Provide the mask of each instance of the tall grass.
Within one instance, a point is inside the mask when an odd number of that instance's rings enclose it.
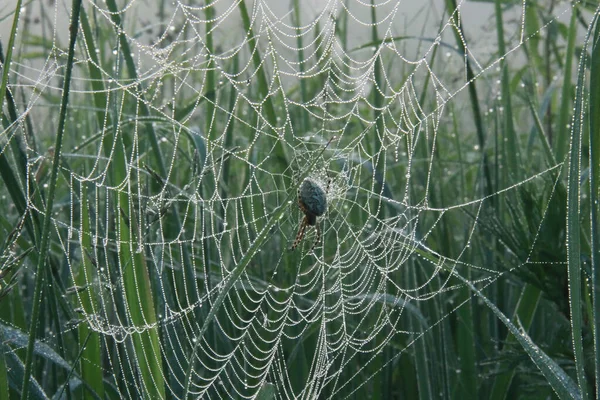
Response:
[[[455,0],[447,0],[440,25],[445,34],[427,55],[427,73],[399,60],[413,42],[420,51],[437,41],[428,31],[417,37],[402,34],[391,38],[378,23],[388,15],[372,0],[365,21],[369,37],[352,49],[352,19],[343,8],[314,23],[304,20],[303,1],[289,2],[295,54],[283,61],[273,37],[262,30],[256,5],[242,0],[233,7],[246,38],[241,48],[227,49],[216,18],[222,10],[213,3],[190,9],[202,23],[190,25],[191,16],[170,21],[164,1],[159,9],[168,16],[156,28],[136,25],[135,7],[122,9],[124,2],[106,0],[107,15],[90,2],[73,1],[70,30],[42,17],[40,35],[18,29],[23,23],[20,0],[5,23],[10,25],[0,84],[3,102],[0,142],[0,384],[0,398],[183,398],[196,397],[209,376],[219,376],[203,395],[228,398],[278,398],[300,393],[303,398],[598,398],[600,382],[599,218],[600,108],[598,11],[589,3],[579,3],[560,18],[541,2],[527,0],[523,25],[511,19],[512,6],[498,0],[490,4],[497,47],[486,65],[471,53],[479,39],[468,36]],[[308,175],[328,186],[328,212],[319,219],[322,241],[310,251],[316,237],[312,227],[296,251],[289,250],[303,215],[297,205],[297,189]],[[355,67],[336,58],[337,49],[370,60],[372,68],[361,99],[349,113],[343,90]],[[70,37],[54,78],[28,87],[29,63],[41,66],[66,33]],[[157,63],[139,46],[150,29],[156,29],[153,57],[174,61]],[[447,99],[440,82],[466,87]],[[323,34],[334,20],[337,46]],[[394,120],[407,108],[414,126]],[[514,29],[526,39],[512,52]],[[400,102],[394,95],[404,85],[409,88]],[[289,64],[300,73],[288,81]],[[280,381],[283,366],[288,366],[287,378]],[[271,370],[263,380],[256,371]]]

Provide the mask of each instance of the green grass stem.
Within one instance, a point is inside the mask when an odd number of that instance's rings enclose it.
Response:
[[[302,103],[305,104],[308,99],[308,92],[306,80],[304,77],[305,66],[303,38],[301,26],[300,11],[300,0],[293,0],[294,20],[296,27],[296,43],[298,50],[298,60],[299,64],[298,67],[300,74],[299,83]],[[301,109],[301,132],[305,133],[309,131],[309,114],[305,109]]]
[[[512,323],[510,319],[503,314],[495,304],[491,302],[487,296],[482,293],[473,283],[462,276],[453,268],[444,264],[435,256],[420,249],[415,250],[425,259],[429,260],[434,265],[442,265],[442,267],[470,289],[493,313],[508,329],[522,347],[547,380],[560,399],[572,399],[577,400],[582,398],[581,394],[576,384],[571,378],[560,366],[532,341],[520,324],[516,325]]]
[[[415,366],[415,372],[417,377],[418,393],[419,399],[426,400],[434,397],[434,383],[432,380],[432,373],[429,365],[431,357],[426,341],[426,337],[420,337],[415,341],[416,351],[414,352]],[[408,276],[409,282],[413,287],[417,287],[416,269],[417,267],[416,262],[408,271]],[[419,323],[416,317],[410,317],[410,329],[415,332],[419,331]]]
[[[38,321],[42,298],[42,289],[45,273],[44,268],[48,251],[51,226],[51,219],[61,154],[62,145],[66,119],[70,88],[71,78],[74,61],[75,46],[79,24],[79,17],[81,6],[81,0],[73,0],[72,5],[71,23],[69,31],[70,35],[69,47],[59,117],[59,121],[57,130],[52,168],[41,236],[41,243],[38,250],[40,254],[36,268],[34,296],[33,297],[29,337],[26,354],[26,358],[21,399],[26,400],[28,396],[29,385],[28,383],[30,379],[34,353],[33,352]]]
[[[215,122],[214,120],[216,113],[216,85],[215,72],[216,64],[212,57],[214,53],[213,36],[213,26],[212,21],[214,18],[214,8],[210,5],[206,5],[204,10],[205,12],[206,24],[205,31],[205,43],[209,56],[208,63],[206,69],[206,79],[205,83],[206,89],[206,101],[205,130],[205,134],[208,139],[207,144],[209,148],[206,154],[211,154],[210,148],[217,132],[214,126]]]
[[[588,395],[587,381],[584,366],[585,362],[582,333],[583,324],[582,301],[582,276],[581,253],[582,249],[580,216],[581,208],[581,188],[580,184],[581,170],[582,134],[583,128],[582,119],[585,103],[584,90],[587,56],[586,58],[587,47],[591,33],[591,26],[586,35],[583,48],[583,56],[580,60],[577,82],[573,117],[571,127],[571,136],[567,176],[567,256],[569,287],[569,308],[571,320],[571,335],[579,388],[582,398],[587,399]]]
[[[14,13],[12,27],[10,33],[9,39],[8,46],[2,67],[2,77],[0,83],[0,98],[3,98],[6,90],[8,89],[8,81],[12,56],[13,49],[15,45],[15,41],[16,35],[18,28],[20,12],[22,8],[22,0],[17,0]],[[0,118],[4,118],[2,114],[0,114]]]
[[[125,60],[128,71],[129,77],[137,82],[141,117],[150,117],[151,113],[148,104],[143,95],[144,91],[138,80],[138,76],[134,61],[127,38],[123,31],[118,33],[121,52]],[[184,265],[183,270],[184,280],[178,280],[178,287],[186,287],[188,295],[185,298],[186,306],[195,301],[199,298],[199,294],[195,276],[195,270],[189,250],[186,246],[182,246],[183,260]],[[149,121],[145,125],[149,141],[154,154],[154,160],[157,165],[159,175],[163,180],[169,176],[153,125]],[[111,18],[114,24],[121,29],[122,22],[116,5],[115,0],[106,0],[106,4],[111,12]],[[175,206],[173,209],[173,229],[177,232],[181,232],[182,226],[178,210]],[[116,183],[124,182],[125,176],[124,168],[121,174],[122,181],[117,178]]]
[[[590,173],[589,177],[590,187],[590,233],[592,274],[593,312],[593,321],[592,328],[594,339],[594,357],[596,398],[600,398],[600,203],[600,122],[600,23],[598,23],[598,14],[596,14],[595,23],[596,27],[594,35],[590,66],[589,103],[589,115],[590,119],[589,130],[589,157]]]
[[[526,284],[522,291],[512,319],[515,324],[520,323],[525,332],[529,331],[538,305],[542,294],[539,288],[532,285]],[[496,376],[493,383],[490,396],[490,400],[504,400],[508,394],[510,386],[516,372],[517,371],[505,362],[499,362],[497,369],[499,372]],[[509,331],[503,346],[503,352],[507,353],[512,345],[518,344],[518,340],[513,333]]]
[[[532,116],[534,120],[535,126],[535,131],[537,132],[539,140],[542,146],[546,160],[546,164],[548,167],[552,167],[556,165],[557,161],[552,150],[550,143],[544,129],[542,122],[533,102],[528,97],[528,102]]]
[[[507,139],[505,156],[508,173],[518,179],[519,175],[520,164],[519,145],[514,126],[512,113],[513,109],[511,98],[510,82],[508,74],[508,66],[505,58],[506,48],[504,37],[504,25],[502,11],[502,4],[501,0],[495,0],[496,30],[497,30],[498,50],[500,58],[499,64],[501,71],[501,87],[503,110],[503,136]]]
[[[75,278],[75,284],[79,287],[88,288],[78,295],[75,304],[82,307],[87,315],[95,315],[100,311],[96,299],[98,295],[94,282],[97,278],[96,268],[94,266],[93,251],[90,215],[91,215],[88,199],[87,187],[85,183],[81,185],[80,208],[81,233],[79,237],[82,264]],[[81,377],[98,397],[104,398],[104,385],[103,380],[101,335],[86,324],[78,324],[78,332],[81,349]],[[90,400],[94,397],[90,392],[85,392],[84,397]],[[81,342],[86,337],[85,343]]]
[[[465,58],[465,62],[467,71],[466,78],[468,83],[468,91],[475,124],[478,141],[481,152],[484,182],[483,194],[490,197],[493,192],[491,173],[485,143],[485,134],[483,126],[483,120],[480,108],[475,79],[475,75],[471,66],[471,63],[468,57],[467,45],[465,37],[460,26],[460,23],[456,14],[457,7],[456,0],[446,0],[446,9],[453,21],[455,37],[457,44]]]
[[[9,387],[8,370],[5,353],[6,354],[11,351],[5,348],[4,342],[3,335],[0,334],[0,398],[9,399]]]
[[[554,145],[556,158],[562,162],[565,158],[567,152],[569,140],[568,133],[569,131],[568,126],[570,114],[572,109],[571,105],[572,99],[572,86],[571,81],[573,60],[575,52],[575,46],[577,35],[577,16],[576,5],[573,5],[573,9],[569,26],[567,41],[567,45],[565,57],[564,72],[560,75],[563,77],[563,81],[557,131],[557,136]]]
[[[263,105],[266,115],[266,119],[268,123],[273,129],[277,129],[277,118],[272,98],[269,94],[269,86],[267,78],[267,68],[261,55],[257,40],[254,34],[247,8],[245,0],[240,0],[238,6],[242,19],[244,29],[247,34],[249,50],[251,52],[253,64],[257,71],[256,76],[258,80],[258,94],[259,98],[263,99]],[[282,169],[285,170],[289,165],[290,158],[287,154],[287,152],[280,139],[277,139],[274,151]]]

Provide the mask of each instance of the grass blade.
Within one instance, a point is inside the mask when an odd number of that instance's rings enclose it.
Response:
[[[465,58],[466,73],[467,73],[468,90],[478,139],[482,157],[482,162],[484,178],[484,195],[489,197],[493,193],[493,189],[491,177],[491,173],[485,145],[485,137],[482,114],[480,108],[475,82],[475,75],[472,69],[471,64],[467,55],[468,54],[466,41],[456,14],[457,7],[456,0],[446,0],[446,8],[453,21],[455,37],[457,44],[460,48]]]
[[[111,12],[111,18],[114,24],[118,27],[119,31],[118,35],[121,48],[121,52],[125,60],[129,76],[137,82],[138,90],[138,97],[140,108],[138,118],[146,118],[151,116],[149,103],[143,95],[144,91],[139,81],[135,63],[130,48],[127,37],[121,27],[122,23],[116,4],[115,0],[106,0],[106,4]],[[184,300],[188,306],[199,298],[199,294],[194,272],[194,268],[189,250],[186,245],[182,247],[185,281],[183,278],[178,281],[181,288],[186,286],[189,296],[185,296]],[[157,165],[159,175],[164,178],[168,178],[168,173],[157,138],[155,130],[151,122],[147,122],[145,125],[151,147],[154,154],[154,159]],[[179,212],[177,206],[173,210],[173,223],[175,231],[180,232],[182,228]],[[115,178],[118,184],[124,181],[126,175],[123,169],[121,179]],[[120,158],[117,154],[116,160]],[[121,146],[117,146],[118,150]]]
[[[514,314],[513,321],[519,321],[524,330],[528,331],[530,327],[542,293],[539,289],[532,285],[526,284],[522,291]],[[498,371],[505,371],[497,375],[494,381],[491,391],[490,400],[503,400],[505,399],[516,371],[515,368],[508,370],[509,366],[502,363],[497,368]],[[504,343],[504,350],[511,345],[516,344],[518,340],[510,331]]]
[[[600,42],[600,25],[596,21],[596,28],[594,36],[590,70],[590,83],[589,87],[590,97],[589,102],[590,130],[589,144],[590,160],[590,213],[592,281],[593,303],[593,319],[594,353],[596,399],[600,394],[600,206],[599,202],[600,178]]]
[[[256,75],[258,79],[259,98],[264,99],[264,105],[267,121],[274,130],[277,126],[277,118],[272,98],[269,94],[269,87],[266,72],[256,38],[253,31],[245,0],[241,0],[238,4],[245,32],[247,32],[248,42],[254,66],[257,70]],[[281,140],[277,139],[274,152],[282,166],[283,170],[289,166],[289,158]]]
[[[79,24],[79,17],[81,6],[81,0],[73,0],[72,5],[72,11],[70,27],[70,38],[68,55],[59,116],[59,120],[54,150],[53,163],[42,230],[41,242],[39,250],[39,257],[36,268],[35,287],[32,305],[31,318],[22,391],[22,399],[26,400],[29,387],[28,383],[31,377],[31,372],[33,360],[33,353],[38,320],[41,303],[42,287],[45,274],[44,268],[48,251],[51,226],[51,218],[60,161],[62,144],[66,118],[72,72],[74,61],[75,45]]]
[[[478,380],[476,368],[477,364],[476,350],[475,345],[476,341],[475,334],[475,325],[473,319],[473,308],[471,300],[471,294],[468,288],[464,287],[460,289],[457,298],[457,303],[462,305],[457,311],[457,326],[456,330],[457,354],[460,360],[460,366],[461,372],[459,375],[460,382],[459,397],[464,398],[477,398]],[[470,272],[466,279],[470,279]]]
[[[211,154],[210,148],[215,137],[213,136],[217,133],[214,127],[214,119],[216,115],[216,88],[215,71],[216,65],[214,60],[209,56],[209,61],[206,67],[206,101],[205,130],[206,137],[210,140],[206,141],[209,148],[207,153]],[[206,30],[205,37],[206,49],[210,55],[214,54],[213,37],[213,28],[214,10],[211,5],[206,5],[205,10],[206,25],[205,30]]]
[[[575,51],[575,42],[577,35],[577,12],[574,4],[572,12],[568,35],[564,73],[561,75],[564,77],[561,97],[562,99],[559,111],[558,130],[555,145],[555,150],[556,158],[562,162],[565,158],[568,141],[567,133],[568,129],[567,125],[571,106],[571,81],[573,58]]]
[[[2,76],[0,84],[0,98],[4,98],[4,94],[8,87],[8,77],[10,69],[10,65],[12,60],[12,55],[13,49],[15,45],[15,39],[18,26],[20,13],[22,6],[22,0],[17,0],[14,13],[13,22],[11,30],[5,59],[2,67]],[[4,117],[0,112],[0,118]]]
[[[496,26],[497,31],[498,49],[500,59],[499,64],[501,71],[501,87],[504,112],[503,114],[504,118],[503,122],[504,134],[507,140],[506,156],[508,164],[508,172],[518,178],[519,164],[520,166],[519,146],[514,127],[512,113],[513,108],[511,102],[511,94],[509,86],[508,66],[504,57],[506,53],[506,48],[504,40],[504,34],[502,14],[502,5],[500,0],[495,0]]]
[[[514,324],[470,281],[466,279],[449,266],[443,265],[442,267],[463,283],[469,287],[472,292],[484,302],[501,322],[508,328],[509,332],[513,335],[529,356],[547,380],[560,399],[581,399],[582,397],[576,384],[571,378],[558,364],[536,345],[526,333],[524,329],[518,327]],[[418,249],[417,252],[424,258],[431,261],[435,265],[441,265],[440,261],[433,255],[425,251]]]
[[[556,166],[557,162],[546,135],[540,118],[538,113],[535,108],[535,106],[532,101],[528,97],[528,103],[535,123],[536,129],[535,129],[538,135],[543,148],[546,159],[546,164],[550,167]]]
[[[581,276],[582,272],[581,259],[581,227],[579,217],[580,212],[581,188],[580,184],[581,168],[582,138],[584,107],[586,100],[584,93],[584,88],[587,59],[587,48],[593,23],[588,30],[583,46],[582,56],[579,64],[574,111],[571,127],[571,136],[567,177],[567,253],[569,292],[569,299],[571,322],[571,332],[579,389],[583,398],[588,398],[587,384],[584,367],[584,355],[582,333],[583,322],[582,307],[582,287]]]
[[[9,387],[8,372],[7,367],[6,358],[5,354],[11,351],[5,348],[3,337],[2,338],[0,334],[1,343],[0,341],[0,398],[9,399]]]
[[[298,57],[298,66],[300,74],[304,75],[305,67],[304,52],[303,37],[301,27],[300,11],[299,0],[292,0],[294,13],[294,23],[296,26]],[[301,101],[304,105],[308,98],[306,79],[301,75],[299,84],[300,84]],[[309,114],[305,109],[301,109],[301,122],[302,132],[307,132],[309,129]]]
[[[89,210],[87,187],[85,183],[81,185],[80,208],[81,227],[80,242],[81,256],[82,264],[78,274],[75,277],[75,284],[79,287],[86,287],[87,289],[78,296],[77,306],[81,305],[87,315],[95,315],[98,311],[98,305],[96,301],[97,295],[95,292],[96,285],[92,284],[97,277],[94,261],[91,257],[93,253],[90,215],[92,215]],[[85,361],[81,363],[81,377],[94,392],[103,399],[104,397],[104,386],[103,382],[101,336],[98,332],[94,332],[87,324],[81,323],[78,327],[80,346],[85,346],[80,357]],[[93,397],[86,391],[86,397],[90,399]],[[83,338],[88,338],[86,344],[82,344]]]
[[[484,302],[500,320],[504,323],[511,333],[522,346],[539,369],[546,378],[560,399],[580,399],[581,396],[574,382],[559,365],[537,346],[526,333],[524,329],[519,329],[490,301],[471,283],[465,280],[457,274],[454,275],[462,280],[474,291],[477,296],[481,298]]]
[[[432,376],[429,364],[430,355],[427,348],[426,337],[423,337],[416,340],[415,345],[418,349],[414,352],[415,366],[417,380],[419,399],[429,399],[433,398],[433,392],[434,386],[432,380]],[[408,276],[409,282],[415,286],[417,286],[416,267],[412,266],[409,270]],[[416,317],[411,316],[410,320],[410,329],[415,332],[418,332],[418,326],[419,322]],[[416,305],[418,308],[418,303]]]

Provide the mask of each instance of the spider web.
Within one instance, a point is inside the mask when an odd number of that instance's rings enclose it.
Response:
[[[502,61],[530,40],[524,33],[526,0],[508,10],[517,22],[510,37],[513,46],[502,58],[476,41],[465,54],[455,44],[457,22],[468,33],[477,27],[462,14],[481,10],[461,0],[450,17],[436,1],[417,7],[401,1],[364,2],[358,1],[301,2],[299,11],[287,4],[260,0],[247,4],[247,20],[240,16],[243,3],[221,0],[212,3],[175,1],[159,8],[155,16],[153,1],[129,0],[113,10],[108,2],[83,1],[94,42],[87,40],[83,23],[78,39],[67,134],[53,220],[53,253],[66,263],[63,279],[78,288],[69,298],[78,318],[64,333],[84,325],[100,335],[106,363],[100,367],[123,399],[163,393],[168,397],[250,398],[272,386],[279,398],[341,398],[349,396],[422,342],[468,299],[452,303],[464,285],[451,277],[457,273],[484,290],[507,270],[472,261],[471,237],[487,219],[487,206],[530,184],[544,182],[563,164],[545,166],[530,176],[507,175],[504,187],[486,188],[481,149],[470,114],[468,88],[476,83],[482,87],[486,133],[498,122],[499,72]],[[53,126],[64,68],[69,3],[58,1],[43,11],[46,22],[52,26],[50,51],[43,63],[15,61],[11,68],[12,90],[24,99],[18,122],[1,131],[2,149],[26,127],[28,116],[40,131],[46,121]],[[317,230],[309,226],[297,250],[290,250],[303,218],[297,203],[297,187],[308,176],[327,189],[327,212],[317,220],[323,234],[313,250]],[[42,172],[52,154],[28,140],[29,171]],[[144,379],[143,366],[153,360],[162,367],[159,380]],[[439,314],[431,311],[438,302],[451,302],[450,311]],[[529,262],[529,254],[515,255],[515,270]],[[439,245],[441,236],[460,248],[458,252]],[[570,14],[569,6],[541,30]],[[32,200],[28,206],[43,213]],[[40,12],[32,3],[27,12]]]

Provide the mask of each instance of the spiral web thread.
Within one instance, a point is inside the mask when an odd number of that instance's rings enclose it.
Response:
[[[64,329],[66,335],[82,323],[101,335],[111,369],[104,368],[110,379],[123,397],[134,398],[151,393],[154,384],[138,377],[139,364],[155,357],[162,361],[166,397],[182,396],[190,363],[189,393],[196,397],[251,398],[270,383],[280,398],[336,398],[348,396],[395,361],[464,303],[456,304],[444,315],[427,315],[428,303],[450,299],[463,286],[452,280],[452,274],[477,277],[472,283],[483,289],[506,271],[466,262],[473,232],[478,229],[487,204],[529,183],[546,179],[561,163],[508,182],[507,187],[489,195],[478,189],[466,198],[431,199],[432,188],[457,171],[458,160],[445,158],[454,120],[472,179],[482,173],[479,146],[473,131],[466,91],[470,84],[482,82],[492,105],[500,92],[498,67],[502,58],[486,53],[486,48],[469,47],[468,60],[476,71],[475,80],[466,81],[466,58],[454,46],[454,22],[468,5],[462,0],[450,18],[435,1],[404,15],[405,1],[366,2],[333,0],[321,3],[300,2],[308,10],[299,25],[292,9],[281,12],[262,0],[247,5],[252,31],[244,30],[238,1],[213,1],[212,19],[203,2],[167,4],[162,21],[151,22],[140,16],[147,2],[132,0],[113,13],[104,2],[84,1],[86,12],[105,40],[94,57],[80,32],[69,114],[71,130],[81,135],[65,143],[60,186],[65,194],[55,208],[53,234],[67,266],[66,282],[75,282],[86,258],[97,267],[71,299],[80,319]],[[53,23],[52,50],[43,63],[15,61],[12,66],[12,90],[25,99],[18,122],[1,132],[2,152],[31,116],[39,131],[44,117],[52,122],[57,109],[49,96],[60,96],[68,5],[58,0],[46,15]],[[323,239],[310,251],[316,232],[309,227],[297,250],[289,250],[302,219],[294,193],[305,174],[327,188],[328,210],[319,220]],[[430,238],[440,236],[440,220],[466,214],[473,217],[451,239],[462,243],[462,251],[453,255],[427,245]],[[398,23],[423,14],[439,19],[413,38],[403,39]],[[526,0],[512,10],[518,17],[507,58],[531,39],[524,34]],[[131,308],[143,301],[143,288],[151,288],[155,315],[135,322]],[[138,255],[147,269],[149,286],[127,283]],[[28,143],[29,167],[33,172],[47,164],[48,153]],[[138,350],[133,338],[152,330],[161,333],[157,348]],[[210,310],[241,263],[245,263],[206,329],[202,330]],[[118,33],[129,44],[138,77],[132,78]],[[105,89],[95,90],[88,65],[98,70]],[[80,198],[87,197],[91,224],[85,229]],[[150,137],[153,131],[165,166],[161,172]],[[356,43],[344,43],[337,33],[343,24],[350,36]],[[498,110],[490,106],[485,123],[492,127]],[[101,94],[106,101],[104,110],[96,107],[92,97]],[[125,173],[120,181],[110,174],[122,164]],[[260,94],[261,75],[265,76],[269,95]],[[568,7],[540,30],[570,14]],[[248,261],[246,256],[261,237],[261,246]],[[127,223],[131,238],[122,238],[122,224]],[[207,30],[214,34],[214,44],[207,44]],[[386,357],[374,371],[369,364]],[[95,299],[91,306],[84,304],[86,295]],[[374,27],[380,42],[371,41]],[[515,270],[530,261],[525,257]]]

